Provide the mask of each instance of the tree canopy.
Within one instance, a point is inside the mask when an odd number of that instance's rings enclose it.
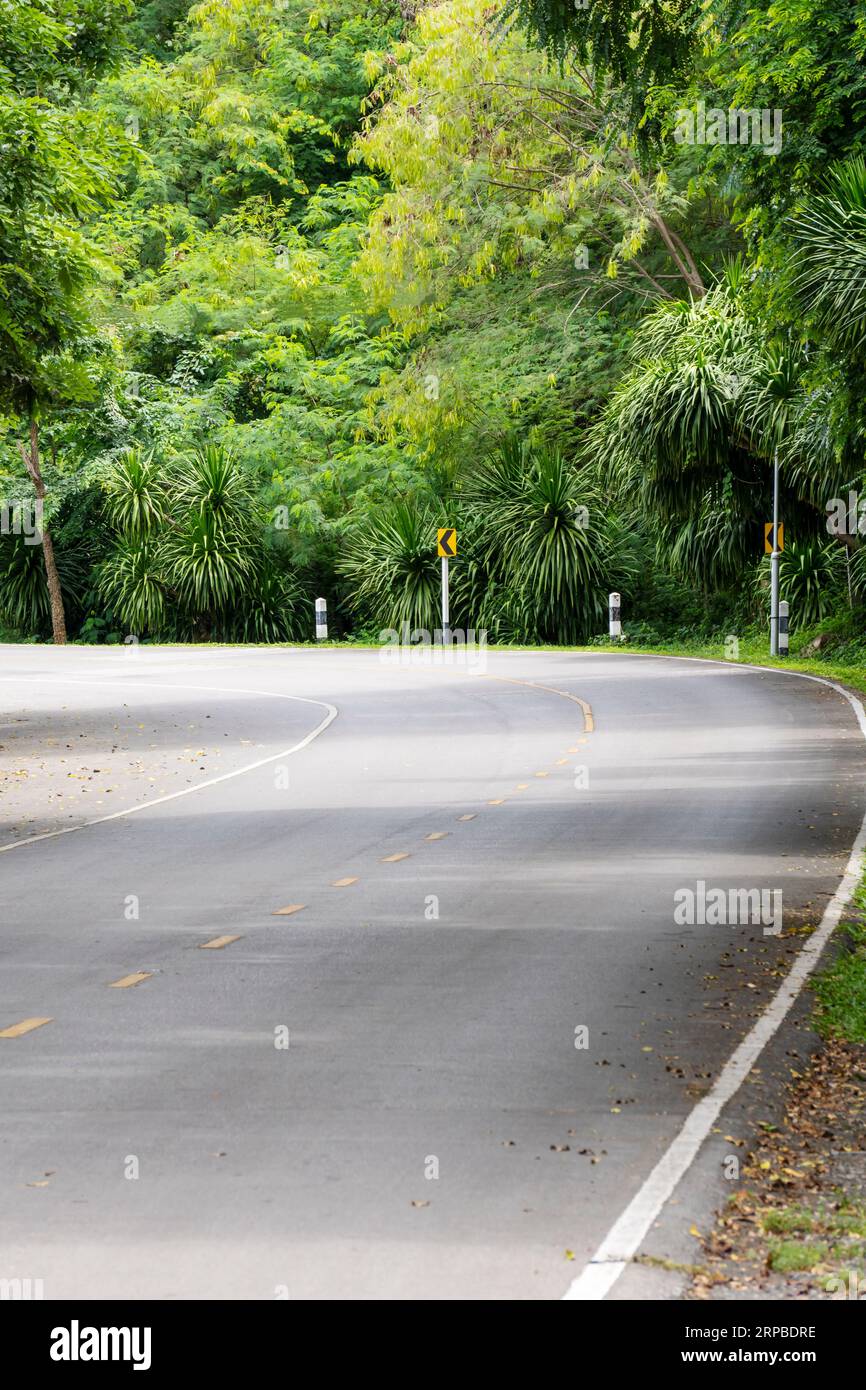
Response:
[[[362,635],[403,616],[418,627],[435,618],[435,551],[425,549],[442,516],[464,533],[453,596],[460,621],[508,640],[588,641],[600,632],[606,587],[620,589],[638,620],[671,631],[758,620],[765,579],[760,540],[778,450],[801,621],[815,621],[841,601],[859,623],[866,570],[858,527],[828,531],[828,503],[863,486],[866,219],[866,19],[855,0],[644,2],[549,0],[321,0],[0,0],[0,499],[44,501],[48,546],[32,546],[9,525],[0,539],[0,624],[21,635],[58,636],[58,617],[82,641],[147,638],[287,640],[312,636],[312,599],[328,594],[337,632]],[[362,540],[374,526],[387,541],[387,563],[373,569]]]

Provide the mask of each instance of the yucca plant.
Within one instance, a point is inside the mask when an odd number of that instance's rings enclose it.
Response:
[[[97,589],[101,598],[129,632],[138,635],[157,635],[165,626],[167,614],[166,586],[158,546],[153,540],[122,537],[111,554],[100,566],[97,576]]]
[[[179,461],[172,471],[171,480],[173,502],[179,509],[191,511],[209,520],[214,529],[237,535],[247,528],[253,504],[253,491],[250,479],[234,455],[222,445],[210,445]]]
[[[193,512],[181,528],[169,534],[161,550],[166,583],[175,593],[183,613],[197,624],[201,636],[209,637],[215,625],[223,625],[231,618],[231,611],[251,590],[255,576],[254,555],[244,528],[240,533],[231,533],[224,522],[217,522],[212,515]]]
[[[236,621],[238,607],[254,593],[260,558],[260,539],[253,525],[253,494],[250,481],[237,459],[220,445],[210,445],[189,457],[180,459],[171,472],[172,524],[160,549],[166,582],[177,598],[181,618],[193,623],[200,637],[229,632]]]
[[[821,621],[837,611],[844,600],[846,578],[844,549],[830,541],[809,539],[802,541],[787,540],[780,558],[779,571],[780,598],[790,604],[790,626],[792,631]],[[767,611],[770,582],[770,557],[765,557],[758,569],[755,586],[756,599],[762,612]]]
[[[260,566],[243,598],[231,630],[235,640],[260,643],[282,642],[310,638],[313,630],[313,609],[308,600],[305,604],[300,585],[292,575],[275,567],[268,556]]]
[[[164,478],[152,455],[137,448],[130,448],[116,457],[104,479],[105,511],[110,525],[121,534],[137,541],[153,533],[165,519],[166,503]]]
[[[365,515],[363,524],[350,539],[337,568],[350,582],[353,605],[364,620],[380,627],[400,630],[403,623],[433,633],[440,625],[440,574],[436,551],[436,530],[446,522],[430,506],[414,501],[402,500],[374,515]],[[376,537],[375,548],[371,544],[371,535]]]
[[[477,634],[486,633],[489,641],[504,642],[519,641],[522,635],[518,598],[509,588],[497,556],[489,552],[486,546],[485,519],[481,510],[463,503],[459,518],[459,559],[451,568],[450,589],[452,624],[466,631],[472,630]]]
[[[0,619],[23,634],[44,637],[52,630],[51,607],[41,545],[27,545],[23,537],[11,535],[0,538]],[[57,567],[66,609],[71,610],[81,606],[87,578],[87,565],[84,556],[73,549],[65,549],[57,553]]]
[[[793,232],[802,252],[795,282],[806,310],[830,341],[844,348],[861,348],[866,340],[866,159],[860,155],[847,160],[830,171],[825,192],[813,198],[794,219]]]
[[[131,631],[153,635],[166,630],[192,636],[261,641],[286,640],[301,632],[301,604],[297,583],[266,553],[255,517],[255,499],[250,479],[237,459],[220,445],[211,445],[188,457],[178,457],[169,469],[159,466],[151,456],[132,449],[117,457],[105,481],[105,509],[119,536],[114,551],[99,568],[96,591],[115,616]]]
[[[501,581],[508,594],[506,606],[510,621],[517,624],[525,640],[573,642],[592,634],[603,610],[605,577],[608,567],[611,540],[598,497],[581,474],[554,449],[508,437],[485,459],[466,485],[466,500],[483,521],[482,553],[490,576]]]
[[[634,365],[619,385],[588,437],[587,457],[601,459],[605,479],[622,496],[630,496],[638,507],[663,521],[696,517],[727,479],[726,505],[744,522],[760,512],[774,448],[784,441],[803,402],[801,353],[797,344],[768,344],[764,331],[746,312],[741,262],[733,261],[720,280],[701,300],[659,306],[637,327],[630,352]]]
[[[850,581],[850,592],[852,599],[855,595],[861,600],[866,594],[866,545],[862,541],[853,552],[846,552],[847,571],[846,580]]]
[[[657,538],[657,560],[672,573],[705,590],[735,585],[749,569],[754,559],[757,528],[750,524],[722,498],[705,496],[700,507],[688,518],[663,521],[659,526]]]

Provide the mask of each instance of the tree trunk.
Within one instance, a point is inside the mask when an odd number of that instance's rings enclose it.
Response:
[[[41,527],[43,557],[49,596],[54,644],[66,645],[67,637],[65,615],[62,592],[54,554],[53,543],[43,515]],[[23,446],[21,451],[38,500],[43,501],[46,491],[40,468],[38,428],[35,412],[30,411],[30,452]]]

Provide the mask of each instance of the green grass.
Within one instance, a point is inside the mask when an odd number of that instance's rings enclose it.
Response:
[[[866,1203],[850,1201],[841,1194],[842,1202],[838,1209],[822,1205],[813,1211],[801,1206],[773,1208],[760,1213],[761,1228],[769,1235],[800,1235],[831,1238],[842,1236],[866,1237]],[[845,1250],[852,1248],[846,1244]]]
[[[792,1208],[774,1209],[763,1213],[761,1217],[761,1224],[764,1231],[770,1234],[812,1234],[816,1228],[817,1220],[816,1215],[803,1208],[793,1207]]]
[[[836,938],[839,949],[831,964],[816,977],[813,987],[817,1002],[816,1025],[822,1037],[834,1036],[850,1042],[866,1043],[866,927],[861,923],[846,922],[839,929]],[[854,900],[860,908],[866,907],[866,889],[862,883]]]
[[[628,642],[598,644],[584,650],[689,657],[726,661],[730,665],[747,664],[800,672],[825,678],[849,687],[859,692],[866,693],[866,662],[839,662],[818,656],[802,657],[796,650],[807,643],[803,639],[788,658],[774,658],[769,656],[769,640],[747,635],[739,640],[737,658],[727,656],[724,640],[673,641],[647,645]]]
[[[783,1274],[811,1270],[817,1265],[825,1261],[830,1253],[830,1246],[825,1241],[805,1242],[790,1240],[770,1240],[769,1265],[774,1272]]]
[[[836,953],[830,964],[818,973],[812,984],[816,1000],[815,1024],[822,1037],[834,1036],[849,1042],[866,1043],[866,864],[863,875],[853,897],[852,906],[859,920],[847,920],[840,924],[835,937]]]

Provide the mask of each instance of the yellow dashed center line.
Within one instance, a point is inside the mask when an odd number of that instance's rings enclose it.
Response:
[[[518,784],[514,790],[520,791],[524,790],[528,788],[530,784],[526,783]]]
[[[458,821],[463,822],[471,821],[472,819],[476,818],[476,813],[471,813],[469,814],[465,814],[458,817]]]
[[[200,943],[199,949],[222,949],[226,946],[238,940],[242,939],[240,935],[223,935],[204,943]]]
[[[506,798],[500,798],[496,799],[492,799],[487,802],[487,804],[492,806],[501,805],[505,803]]]
[[[400,861],[410,857],[409,852],[400,852],[381,858],[380,862],[384,863],[392,863]]]
[[[358,876],[354,877],[345,877],[332,882],[331,886],[340,888],[350,886],[358,882]]]
[[[280,916],[284,915],[288,916],[298,912],[304,909],[306,905],[300,904],[291,904],[275,910],[274,910],[271,915]]]
[[[539,683],[485,673],[484,678],[510,683],[558,695],[575,703],[581,708],[584,720],[584,733],[590,733],[594,731],[594,717],[590,704],[570,692],[539,684]]]
[[[428,841],[436,841],[446,837],[450,832],[438,831],[429,834],[424,838]]]
[[[545,778],[550,774],[546,771],[538,771],[533,775],[537,778]]]
[[[564,757],[556,761],[556,766],[561,766],[566,764],[570,761],[568,757]]]
[[[35,1017],[25,1019],[20,1022],[0,1031],[0,1038],[16,1038],[32,1031],[53,1021],[51,1017]]]
[[[152,977],[153,972],[136,972],[123,977],[117,981],[110,983],[109,987],[116,988],[128,988],[136,986],[145,980]]]

